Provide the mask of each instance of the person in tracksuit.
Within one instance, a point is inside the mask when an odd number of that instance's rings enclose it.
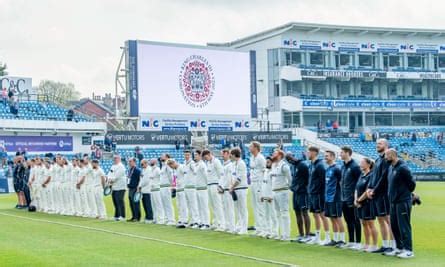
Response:
[[[262,210],[263,208],[264,213],[262,225],[264,226],[261,236],[270,239],[279,239],[279,225],[277,213],[275,207],[274,194],[272,190],[272,178],[271,174],[272,166],[273,162],[271,157],[266,157],[266,167],[263,178],[262,183],[262,187],[260,193],[261,204],[263,205]]]
[[[161,197],[162,205],[164,209],[164,213],[166,218],[166,225],[175,226],[176,224],[175,219],[175,215],[172,202],[172,190],[173,176],[172,171],[170,167],[168,167],[167,162],[170,158],[170,154],[163,154],[161,157],[160,185],[160,193]]]
[[[188,224],[187,226],[193,229],[199,228],[201,223],[200,220],[200,216],[198,208],[197,196],[196,185],[196,169],[194,161],[192,159],[192,155],[190,150],[184,150],[184,173],[185,171],[184,178],[184,189],[187,208],[189,212]]]
[[[373,204],[380,228],[380,230],[382,237],[382,247],[372,253],[391,253],[395,247],[395,243],[392,239],[392,234],[390,226],[390,220],[389,215],[390,209],[388,195],[388,171],[390,164],[385,159],[385,153],[389,148],[389,142],[385,139],[378,139],[376,143],[376,150],[379,155],[375,161],[375,166],[370,180],[368,184],[367,194],[369,199],[372,199]]]
[[[292,180],[291,184],[290,189],[293,193],[293,208],[295,212],[299,234],[299,237],[294,241],[304,243],[309,241],[311,239],[310,230],[310,220],[308,212],[309,206],[308,186],[309,178],[309,168],[305,162],[301,159],[297,159],[290,154],[286,154],[286,159],[291,166]]]
[[[254,141],[250,144],[249,149],[251,154],[249,166],[250,168],[250,180],[251,184],[250,186],[250,190],[252,201],[252,207],[254,216],[255,228],[255,234],[262,237],[263,228],[267,227],[261,223],[264,222],[264,211],[263,209],[264,205],[262,205],[260,198],[261,193],[262,183],[266,166],[266,161],[264,157],[261,152],[261,145],[258,141]]]
[[[325,195],[325,179],[326,171],[325,166],[322,159],[319,159],[319,148],[314,146],[308,147],[308,158],[311,162],[309,169],[309,180],[308,189],[309,195],[310,211],[313,215],[316,229],[315,236],[306,243],[310,244],[318,244],[322,245],[330,242],[330,238],[329,227],[328,221],[324,215]],[[322,222],[325,232],[325,240],[321,241],[320,231]]]
[[[222,197],[218,191],[219,182],[223,173],[223,168],[221,162],[216,158],[212,154],[209,150],[203,150],[202,153],[202,157],[206,163],[207,172],[209,201],[210,207],[213,213],[213,218],[212,229],[219,231],[223,231],[225,223],[223,214]]]
[[[328,243],[323,244],[326,246],[333,246],[342,247],[346,244],[345,241],[345,231],[342,219],[342,212],[341,189],[340,183],[341,179],[341,170],[336,164],[336,155],[334,151],[326,150],[325,153],[325,161],[327,166],[326,173],[325,202],[325,206],[324,215],[330,219],[333,231],[333,239]]]
[[[241,150],[235,146],[230,152],[232,163],[232,171],[233,181],[229,191],[232,194],[236,194],[237,200],[235,201],[236,223],[236,230],[237,234],[242,235],[247,234],[248,213],[247,202],[247,191],[248,187],[247,178],[247,168],[245,162],[241,158]]]
[[[178,219],[177,228],[186,228],[187,223],[188,219],[188,211],[186,198],[184,190],[185,184],[184,186],[185,175],[188,173],[184,165],[177,163],[175,160],[171,159],[167,161],[167,165],[173,170],[173,174],[176,179],[176,200],[178,212]]]
[[[390,205],[390,224],[396,243],[396,249],[390,253],[384,254],[389,256],[396,255],[400,258],[410,258],[414,257],[412,242],[411,215],[412,201],[412,194],[416,186],[416,183],[406,163],[402,160],[398,158],[397,151],[393,149],[390,149],[385,152],[385,158],[391,166],[390,166],[388,174],[388,193]]]
[[[361,221],[363,226],[364,233],[365,239],[365,245],[361,249],[366,252],[372,252],[378,249],[377,247],[378,235],[374,222],[375,220],[375,212],[372,201],[367,197],[366,191],[367,187],[372,175],[372,170],[374,166],[374,162],[368,158],[363,158],[360,163],[360,166],[362,173],[356,185],[354,200],[354,204],[357,208],[357,215]]]
[[[227,149],[223,149],[221,153],[223,158],[223,175],[221,178],[220,185],[222,190],[220,193],[223,199],[224,222],[225,222],[224,230],[229,233],[235,233],[235,219],[234,202],[231,194],[229,191],[233,181],[232,170],[232,163],[230,159],[230,150],[226,148]]]
[[[208,188],[207,167],[202,159],[200,150],[196,150],[194,154],[195,161],[194,165],[194,169],[196,174],[196,180],[197,200],[201,226],[200,227],[201,230],[210,230],[210,216],[208,204],[208,191],[207,193]]]
[[[347,146],[342,147],[340,152],[340,156],[344,163],[341,169],[342,178],[341,179],[341,191],[342,207],[343,215],[347,225],[348,232],[349,238],[349,242],[343,247],[357,250],[361,249],[361,227],[359,218],[358,218],[356,209],[354,206],[354,194],[357,182],[361,175],[361,171],[359,166],[355,160],[351,158],[353,152],[351,148]]]
[[[273,153],[272,158],[273,162],[270,175],[272,179],[272,183],[273,199],[275,210],[278,217],[280,233],[282,235],[278,238],[283,241],[290,241],[290,225],[289,202],[289,188],[291,181],[291,174],[289,166],[284,159],[285,153],[281,150],[277,150]]]

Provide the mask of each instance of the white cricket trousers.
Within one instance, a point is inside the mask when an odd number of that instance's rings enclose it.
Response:
[[[60,214],[62,210],[62,204],[63,200],[62,199],[61,188],[61,184],[58,182],[54,182],[50,188],[51,188],[51,192],[52,198],[51,197],[52,204],[51,202],[52,211],[58,214]]]
[[[176,194],[176,200],[178,212],[178,222],[185,224],[188,220],[188,211],[186,198],[185,194],[184,189],[177,189]]]
[[[235,232],[235,219],[234,202],[232,196],[228,190],[225,190],[223,195],[224,219],[225,223],[224,230],[228,232]]]
[[[224,220],[222,200],[222,196],[223,195],[218,192],[218,186],[217,184],[211,185],[210,184],[208,188],[209,202],[210,206],[213,216],[213,221],[212,219],[213,225],[214,225],[219,228],[223,229],[225,224]]]
[[[200,218],[200,224],[206,225],[210,225],[210,216],[208,204],[208,194],[207,189],[202,189],[204,190],[197,190],[196,195],[197,193],[197,201]]]
[[[43,187],[42,185],[38,185],[40,188],[40,198],[39,202],[40,204],[40,208],[39,206],[40,211],[44,212],[48,212],[48,208],[49,206],[48,201],[49,195],[48,188]]]
[[[103,197],[103,188],[100,186],[97,186],[93,187],[93,188],[95,204],[96,211],[94,212],[96,213],[98,218],[103,219],[107,218],[106,217],[106,209]]]
[[[262,181],[252,181],[250,187],[252,206],[254,218],[254,223],[257,234],[263,232],[266,225],[264,225],[264,218],[265,214],[264,207],[263,203],[261,201],[261,197]]]
[[[65,215],[71,215],[71,212],[70,193],[68,189],[69,184],[67,182],[61,183],[60,189],[61,188],[62,206],[61,212]]]
[[[289,239],[290,237],[290,224],[289,203],[289,191],[287,190],[282,190],[280,191],[274,191],[273,197],[275,204],[275,209],[278,217],[281,236],[281,238],[285,239]]]
[[[41,190],[42,188],[40,184],[34,183],[33,183],[30,191],[31,191],[32,206],[33,205],[35,206],[37,211],[41,211]]]
[[[239,190],[235,190],[235,192],[237,196],[237,200],[234,204],[235,208],[236,220],[236,231],[240,234],[247,234],[248,222],[248,218],[247,197],[247,189],[237,189]]]
[[[91,211],[89,203],[89,198],[88,189],[85,184],[82,184],[80,190],[79,189],[80,194],[81,204],[81,213],[83,217],[88,217],[91,215]]]
[[[153,214],[154,222],[156,222],[158,224],[163,224],[165,223],[164,219],[165,215],[163,205],[162,207],[162,202],[161,198],[160,191],[159,189],[154,189],[155,191],[152,190],[150,193],[152,206],[153,210]]]
[[[186,202],[189,213],[189,218],[190,216],[189,223],[192,224],[199,224],[200,222],[200,218],[197,201],[197,196],[196,189],[192,188],[187,188],[183,191],[185,192]]]
[[[262,204],[264,212],[264,215],[262,223],[265,227],[263,229],[263,233],[276,237],[278,237],[279,233],[279,225],[277,213],[275,209],[275,200],[272,200],[272,202],[264,201]]]
[[[89,212],[87,214],[88,217],[94,218],[98,216],[97,211],[98,210],[96,204],[95,187],[91,185],[87,185],[86,187],[87,199],[89,208]]]
[[[83,208],[81,194],[81,190],[77,189],[78,188],[74,185],[70,185],[73,187],[74,203],[74,215],[79,216],[83,216]]]
[[[162,205],[164,209],[164,213],[166,221],[166,223],[175,223],[175,216],[172,203],[171,191],[170,187],[162,187],[164,188],[160,188],[160,193],[161,197]]]

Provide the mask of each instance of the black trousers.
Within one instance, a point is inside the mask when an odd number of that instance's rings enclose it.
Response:
[[[357,215],[356,209],[353,205],[352,203],[344,202],[343,201],[342,211],[347,225],[349,240],[349,242],[361,243],[361,226],[360,221]]]
[[[113,203],[115,210],[114,218],[118,218],[120,217],[125,218],[125,205],[124,200],[125,190],[114,190],[116,191],[112,191],[112,197]]]
[[[27,206],[29,206],[31,203],[31,196],[30,191],[28,185],[25,185],[24,190],[23,190],[26,201]]]
[[[149,193],[146,193],[142,194],[142,200],[143,206],[145,213],[145,219],[148,220],[153,220],[153,213],[151,201],[151,194]]]
[[[391,227],[396,243],[398,249],[403,249],[407,250],[412,251],[412,232],[411,225],[410,221],[411,215],[412,204],[410,200],[402,202],[396,203],[390,203],[390,221]]]
[[[128,196],[129,198],[129,202],[132,214],[132,219],[140,220],[141,214],[140,207],[140,203],[139,201],[137,202],[134,201],[134,196],[137,191],[137,189],[135,188],[129,188],[129,192]]]

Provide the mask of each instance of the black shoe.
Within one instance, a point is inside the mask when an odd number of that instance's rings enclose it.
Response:
[[[181,229],[183,229],[187,227],[183,224],[180,224],[176,226],[176,228]]]
[[[247,230],[249,231],[253,231],[256,230],[255,226],[249,226]]]
[[[326,246],[336,246],[338,243],[336,241],[332,240],[328,243],[323,245]]]
[[[391,248],[384,247],[380,247],[380,248],[376,250],[371,252],[372,253],[386,253],[384,252],[388,251],[386,250]]]
[[[336,248],[341,248],[346,245],[346,243],[342,241],[339,241],[338,243],[337,241]]]
[[[290,242],[299,243],[301,243],[301,240],[305,237],[301,236],[299,236],[295,239],[291,239]]]
[[[384,252],[382,252],[383,256],[385,253],[389,253],[395,250],[391,247],[386,247]]]

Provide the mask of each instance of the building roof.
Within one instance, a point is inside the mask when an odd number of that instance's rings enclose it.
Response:
[[[98,107],[111,115],[114,115],[114,111],[113,111],[108,107],[105,105],[92,100],[93,99],[87,98],[83,98],[85,99],[81,99],[75,106],[76,109],[82,108],[80,107],[84,105],[87,103],[92,103],[92,104],[97,106]]]
[[[408,37],[417,36],[421,36],[434,39],[440,37],[445,37],[445,29],[430,29],[408,28],[375,27],[363,26],[332,25],[326,24],[307,23],[295,22],[289,22],[289,23],[267,30],[242,38],[230,42],[222,43],[208,43],[207,45],[211,46],[234,47],[240,47],[269,38],[290,30],[295,30],[306,31],[309,33],[322,32],[334,34],[349,33],[357,34],[359,36],[363,36],[369,34],[381,34],[383,37],[393,35],[404,35]]]

